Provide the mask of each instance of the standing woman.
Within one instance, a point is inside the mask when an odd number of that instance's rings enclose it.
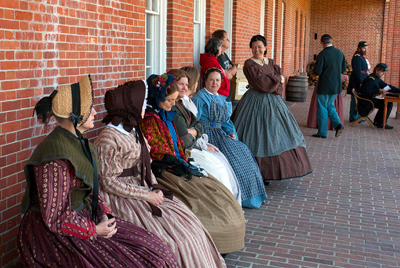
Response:
[[[209,234],[204,228],[202,224],[192,211],[169,191],[159,185],[151,170],[149,147],[138,125],[143,117],[146,106],[147,86],[144,81],[129,81],[113,90],[106,91],[104,103],[107,113],[102,122],[108,124],[100,134],[95,143],[102,166],[99,179],[105,202],[122,218],[155,234],[169,246],[177,256],[181,267],[223,267],[223,261]]]
[[[256,159],[261,171],[264,180],[276,180],[303,176],[313,171],[305,148],[306,144],[298,125],[286,103],[281,96],[283,89],[282,85],[284,78],[281,74],[281,68],[271,59],[266,58],[266,39],[260,35],[254,35],[250,42],[250,47],[254,56],[244,62],[244,73],[248,81],[250,88],[243,96],[237,106],[232,116],[232,120],[235,125],[239,139],[247,145]]]
[[[49,97],[42,98],[33,109],[45,125],[53,115],[59,124],[37,147],[24,168],[27,184],[21,207],[23,215],[18,235],[18,250],[24,265],[28,267],[166,267],[179,267],[175,255],[160,239],[151,233],[130,223],[113,216],[98,194],[98,185],[97,168],[101,166],[96,157],[96,149],[81,133],[93,128],[96,111],[92,108],[93,98],[90,75],[86,75],[78,83],[58,87]]]
[[[206,83],[206,87],[199,91],[192,99],[198,109],[198,116],[206,134],[208,135],[210,143],[218,147],[228,160],[234,170],[240,185],[242,200],[242,206],[250,208],[259,208],[267,197],[261,175],[258,166],[246,145],[236,139],[236,133],[235,128],[229,117],[226,101],[218,92],[221,83],[222,77],[221,71],[216,68],[211,68],[206,71],[204,76]]]
[[[240,206],[230,191],[216,179],[210,176],[203,176],[188,163],[185,153],[183,141],[178,137],[175,125],[173,122],[176,112],[171,111],[178,96],[178,88],[172,75],[162,74],[164,75],[151,75],[147,80],[149,91],[147,108],[144,118],[139,124],[141,130],[151,146],[152,169],[157,179],[159,184],[173,191],[174,195],[187,205],[199,219],[210,234],[220,253],[225,254],[244,248],[245,223],[244,217]]]

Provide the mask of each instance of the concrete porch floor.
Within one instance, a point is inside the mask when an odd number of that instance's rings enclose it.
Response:
[[[313,173],[301,178],[272,182],[266,189],[268,196],[266,203],[258,210],[245,209],[245,217],[249,220],[247,224],[245,248],[241,251],[229,254],[226,259],[228,267],[321,267],[346,267],[350,268],[369,267],[400,267],[400,120],[394,119],[395,110],[387,122],[396,128],[392,130],[372,129],[366,121],[352,127],[348,119],[350,96],[343,97],[344,111],[344,132],[341,137],[334,138],[335,131],[329,131],[327,140],[311,137],[318,130],[305,127],[308,113],[312,90],[309,90],[306,103],[288,103],[302,131],[307,143],[307,149],[313,168]],[[374,119],[375,113],[369,117]]]

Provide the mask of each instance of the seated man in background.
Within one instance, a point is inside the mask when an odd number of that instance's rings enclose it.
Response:
[[[384,99],[377,99],[376,97],[387,92],[400,93],[400,89],[388,84],[381,80],[385,73],[388,69],[388,66],[384,63],[380,63],[375,66],[373,73],[363,80],[360,90],[360,96],[364,98],[369,99],[373,102],[378,111],[374,119],[374,125],[379,128],[383,128]],[[358,106],[361,115],[364,111],[368,112],[372,107],[371,103],[360,99]],[[393,103],[389,102],[387,106],[387,113],[386,120],[388,119],[392,109]],[[386,124],[384,129],[392,129],[395,127]]]

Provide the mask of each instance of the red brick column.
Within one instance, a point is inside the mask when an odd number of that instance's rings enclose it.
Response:
[[[385,0],[384,18],[383,31],[382,44],[382,48],[381,61],[386,63],[389,67],[389,71],[385,74],[384,80],[388,83],[398,87],[400,84],[399,78],[400,66],[400,34],[397,30],[400,26],[400,21],[396,19],[396,15],[400,12],[400,0],[392,0],[390,2]]]
[[[224,0],[207,0],[206,3],[206,19],[205,40],[206,38],[205,43],[211,38],[212,33],[216,30],[220,29],[224,29]]]
[[[193,39],[194,23],[193,25],[194,17],[194,6],[192,1],[178,0],[168,0],[167,25],[167,70],[179,68],[188,65],[193,65]]]
[[[233,0],[233,8],[232,39],[232,62],[239,63],[243,64],[245,60],[252,56],[251,51],[249,47],[249,43],[251,39],[251,37],[257,34],[260,34],[260,28],[261,0]]]

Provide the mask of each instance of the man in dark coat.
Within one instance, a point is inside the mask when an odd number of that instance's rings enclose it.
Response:
[[[388,68],[386,64],[382,63],[378,63],[374,69],[374,72],[367,77],[363,82],[360,89],[359,93],[361,97],[372,100],[375,106],[378,110],[374,120],[374,125],[379,128],[383,128],[383,121],[384,99],[378,99],[375,97],[387,92],[400,93],[400,89],[388,84],[381,80]],[[363,100],[359,100],[358,107],[361,115],[366,114],[372,109],[372,104],[369,102]],[[392,109],[393,103],[389,102],[387,106],[387,113],[386,120],[388,119]],[[385,129],[392,129],[395,127],[385,124]]]
[[[327,137],[327,124],[328,116],[332,123],[332,124],[336,131],[335,136],[338,137],[341,135],[344,128],[337,113],[334,105],[334,101],[341,92],[342,89],[341,74],[345,72],[347,67],[345,57],[342,51],[336,48],[332,45],[332,36],[326,34],[321,37],[321,42],[323,49],[318,56],[313,70],[316,75],[319,75],[317,91],[317,109],[318,129],[318,133],[313,135],[314,137],[325,138]]]
[[[361,84],[366,77],[370,74],[368,73],[369,65],[365,57],[367,53],[368,44],[364,41],[360,41],[357,50],[353,56],[351,64],[353,70],[350,77],[349,84],[347,90],[347,94],[351,94],[351,99],[349,117],[349,121],[352,122],[356,120],[359,116],[359,115],[356,109],[356,104],[354,96],[352,94],[352,88],[359,92]]]

